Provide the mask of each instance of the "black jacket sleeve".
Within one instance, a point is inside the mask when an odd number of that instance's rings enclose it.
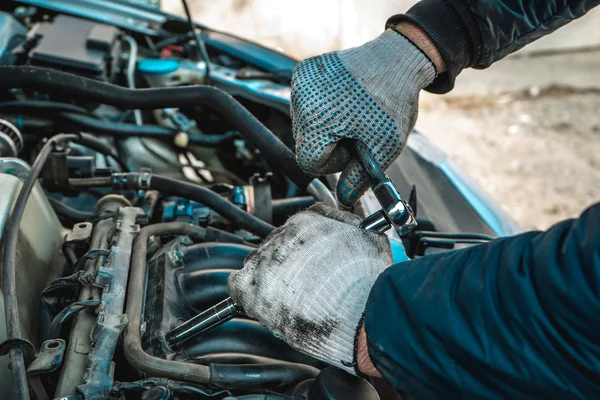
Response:
[[[369,352],[375,365],[387,381],[418,399],[459,399],[470,398],[503,399],[600,399],[600,204],[596,204],[585,211],[578,219],[565,221],[544,232],[532,232],[449,253],[428,256],[391,267],[378,278],[368,299],[365,322]]]
[[[429,36],[438,48],[447,65],[448,72],[441,74],[427,90],[436,93],[445,93],[452,89],[456,77],[465,67],[485,68],[498,60],[581,16],[594,7],[600,4],[600,0],[422,0],[414,6],[404,15],[397,15],[390,18],[387,23],[388,28],[403,20],[409,20],[420,26]]]

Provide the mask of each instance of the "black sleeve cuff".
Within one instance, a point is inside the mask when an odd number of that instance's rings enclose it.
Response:
[[[444,0],[422,0],[415,5],[405,14],[395,15],[388,19],[385,28],[391,28],[403,21],[410,21],[421,27],[427,34],[437,47],[446,64],[447,69],[445,73],[439,74],[432,84],[424,90],[439,94],[448,92],[453,88],[456,77],[463,69],[471,65],[475,46],[472,42],[473,34],[470,34],[468,25],[473,25],[465,23],[464,18],[450,3]]]

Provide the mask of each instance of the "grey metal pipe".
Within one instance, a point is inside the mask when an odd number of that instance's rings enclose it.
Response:
[[[140,330],[147,269],[147,260],[146,256],[148,241],[151,236],[166,235],[187,235],[203,239],[206,233],[203,228],[189,224],[176,222],[151,225],[141,229],[134,243],[127,297],[128,298],[126,311],[129,319],[129,323],[125,331],[124,344],[124,353],[129,363],[136,369],[153,376],[162,376],[173,379],[203,384],[210,383],[211,376],[209,367],[184,362],[167,360],[148,355],[142,348]]]
[[[325,185],[325,184],[318,179],[314,178],[310,183],[307,188],[307,192],[312,196],[319,202],[321,202],[328,206],[333,208],[338,209],[338,205],[337,201],[332,193]]]

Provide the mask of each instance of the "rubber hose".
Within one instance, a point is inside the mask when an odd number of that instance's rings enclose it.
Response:
[[[49,197],[47,197],[52,207],[56,214],[71,222],[80,222],[89,221],[93,218],[93,213],[78,210],[56,199]]]
[[[23,101],[0,102],[0,111],[10,112],[14,113],[20,111],[25,113],[34,111],[38,114],[43,113],[45,118],[55,121],[65,121],[75,126],[79,129],[85,129],[96,133],[117,136],[135,136],[171,140],[179,131],[155,125],[137,125],[103,120],[99,119],[84,108],[65,103],[46,101],[33,101],[27,100]],[[193,145],[210,146],[219,144],[237,137],[237,132],[227,132],[225,134],[213,135],[188,134],[189,143]],[[46,125],[52,124],[50,121],[45,121]],[[29,120],[24,121],[31,124]]]
[[[228,352],[230,353],[213,353],[202,356],[198,356],[186,359],[186,361],[204,365],[217,364],[268,364],[281,361],[281,360],[273,358],[255,355],[254,354],[238,353]]]
[[[198,106],[206,106],[217,112],[234,126],[251,143],[256,147],[271,166],[280,170],[302,189],[306,189],[312,180],[310,176],[303,172],[297,164],[293,152],[245,108],[231,96],[218,88],[205,86],[196,86],[150,89],[130,89],[80,76],[50,69],[27,66],[0,66],[0,75],[11,79],[0,79],[0,89],[24,88],[52,94],[63,94],[67,92],[74,98],[111,105],[125,109],[143,109],[186,108]]]
[[[304,197],[297,197],[278,199],[274,199],[272,202],[272,210],[274,219],[278,218],[280,219],[288,217],[298,212],[306,209],[315,203],[315,198],[310,196]]]
[[[81,133],[81,139],[78,143],[89,148],[99,153],[112,158],[116,161],[123,172],[128,172],[130,171],[124,160],[122,160],[120,156],[116,150],[110,144],[106,143],[94,136],[86,133]]]
[[[172,139],[177,132],[176,130],[162,127],[155,125],[146,125],[140,126],[132,124],[120,123],[98,119],[88,115],[84,115],[66,112],[61,112],[59,117],[81,128],[98,133],[107,134],[117,136],[138,136],[160,138]]]
[[[10,101],[0,102],[0,110],[6,112],[21,112],[34,111],[37,113],[49,113],[54,114],[63,112],[89,115],[90,111],[82,107],[67,103],[50,101],[30,100],[21,100],[19,101]]]
[[[320,371],[316,368],[308,365],[278,361],[267,364],[210,364],[211,384],[226,389],[245,389],[268,388],[284,387],[299,382],[316,377]]]
[[[152,175],[146,179],[149,188],[170,195],[186,198],[204,204],[240,227],[261,237],[267,236],[275,227],[246,212],[225,199],[218,194],[204,187],[195,184],[172,178],[156,175]],[[130,173],[126,174],[113,174],[113,177],[120,178],[113,180],[117,189],[124,188],[139,190],[140,189],[148,189],[141,181],[147,177],[143,174],[137,173]]]

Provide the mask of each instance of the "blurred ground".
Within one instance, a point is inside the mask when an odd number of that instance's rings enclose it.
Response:
[[[596,74],[600,67],[600,52],[591,52],[508,59],[499,62],[486,71],[466,71],[457,82],[456,90],[445,96],[423,94],[417,128],[452,157],[462,167],[526,229],[545,229],[558,220],[576,216],[588,205],[600,200],[600,77]]]
[[[423,93],[417,129],[454,158],[474,179],[487,192],[526,229],[545,229],[558,220],[577,216],[587,205],[600,200],[600,68],[600,50],[534,56],[514,56],[501,61],[484,71],[467,70],[462,73],[454,90],[445,97]],[[199,0],[191,0],[196,18],[218,29],[229,30],[258,40],[267,45],[286,47],[287,53],[304,56],[311,55],[321,50],[323,39],[333,35],[331,24],[319,21],[328,15],[336,15],[336,10],[319,10],[310,28],[299,32],[277,16],[300,11],[312,8],[303,3],[265,1],[264,18],[243,18],[245,9],[251,3],[247,0],[230,0],[209,4]],[[178,0],[162,1],[170,11],[181,12]]]

